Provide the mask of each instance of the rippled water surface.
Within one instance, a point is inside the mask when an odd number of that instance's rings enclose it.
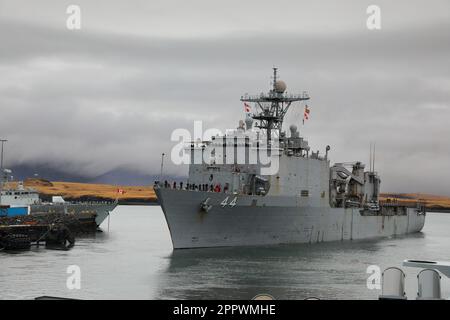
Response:
[[[249,299],[259,293],[268,293],[276,298],[301,299],[312,296],[327,299],[376,299],[381,291],[367,289],[366,280],[368,276],[366,270],[369,265],[378,265],[383,269],[390,266],[400,267],[404,259],[450,260],[450,213],[428,213],[424,230],[417,234],[381,240],[259,247],[182,250],[173,252],[169,234],[161,209],[155,206],[120,206],[112,214],[109,231],[107,220],[102,226],[103,232],[90,237],[78,238],[75,247],[69,251],[50,251],[43,247],[20,253],[10,253],[0,252],[0,299],[29,299],[44,295],[86,299]],[[81,269],[81,290],[69,290],[66,286],[68,265],[78,265]],[[402,267],[406,274],[406,294],[413,299],[417,291],[416,276],[418,269]],[[443,277],[443,296],[450,297],[450,281]]]

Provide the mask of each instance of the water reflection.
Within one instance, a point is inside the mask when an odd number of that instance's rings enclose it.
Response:
[[[318,297],[323,299],[374,298],[378,295],[366,289],[366,269],[368,265],[379,264],[380,251],[386,250],[387,246],[397,246],[399,242],[419,240],[425,236],[421,233],[385,240],[366,241],[351,241],[314,244],[304,244],[258,247],[224,248],[212,248],[174,251],[167,257],[170,261],[159,282],[161,298],[198,299],[250,299],[257,294],[266,293],[280,299],[304,299],[310,297]]]

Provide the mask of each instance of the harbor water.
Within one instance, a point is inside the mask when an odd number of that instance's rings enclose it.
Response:
[[[327,243],[256,247],[198,249],[173,251],[169,233],[161,208],[157,206],[119,206],[114,211],[108,224],[107,219],[102,226],[103,232],[95,235],[78,238],[75,247],[68,251],[56,251],[33,247],[30,251],[13,253],[0,251],[0,299],[31,299],[44,295],[83,299],[250,299],[258,294],[267,293],[278,299],[304,299],[310,297],[325,299],[377,299],[381,291],[367,288],[367,267],[377,265],[382,269],[393,266],[400,267],[406,272],[406,292],[409,298],[414,298],[417,291],[417,277],[418,269],[401,267],[403,259],[450,260],[450,213],[428,213],[424,229],[421,233],[386,239]],[[68,267],[74,265],[80,268],[80,289],[68,289],[67,280],[73,274],[67,273]],[[443,276],[442,281],[443,297],[450,297],[450,281]]]

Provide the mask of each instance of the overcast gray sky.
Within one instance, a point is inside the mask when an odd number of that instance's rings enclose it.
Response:
[[[370,141],[377,141],[377,170],[381,174],[383,191],[450,194],[450,0],[416,1],[244,1],[182,0],[122,1],[34,1],[0,0],[0,136],[8,139],[8,162],[12,164],[47,163],[65,171],[95,176],[119,168],[134,169],[142,173],[158,174],[161,151],[168,153],[173,145],[169,136],[175,128],[193,129],[193,120],[204,120],[205,126],[222,129],[233,128],[244,115],[239,98],[243,93],[258,93],[269,89],[271,68],[275,65],[291,93],[307,90],[310,94],[311,119],[300,130],[314,150],[323,150],[330,144],[332,162],[360,160],[368,162]],[[71,3],[81,6],[81,30],[68,30],[66,9]],[[371,3],[381,7],[381,30],[368,30],[366,9]],[[286,124],[301,122],[302,107],[292,108]],[[185,173],[186,169],[167,164],[167,172],[178,175]]]

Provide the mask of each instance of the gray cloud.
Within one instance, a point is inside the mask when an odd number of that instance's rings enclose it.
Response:
[[[231,6],[217,5],[229,19],[218,18],[216,24],[208,19],[198,21],[196,9],[177,2],[187,17],[177,22],[178,13],[169,15],[163,2],[158,6],[141,1],[136,9],[127,8],[122,1],[111,2],[108,10],[101,10],[105,3],[91,4],[82,1],[81,5],[86,22],[82,30],[74,32],[64,29],[64,20],[65,4],[46,2],[34,9],[42,15],[31,15],[19,9],[26,3],[2,1],[0,5],[0,135],[8,137],[8,163],[49,163],[70,172],[97,175],[119,168],[128,168],[151,174],[158,173],[161,152],[170,152],[170,134],[174,128],[192,128],[194,120],[205,120],[205,127],[232,128],[243,115],[239,97],[244,93],[258,93],[269,88],[271,67],[277,64],[290,92],[308,90],[311,95],[311,119],[301,130],[315,149],[323,150],[328,143],[332,146],[332,161],[368,160],[369,142],[377,142],[377,169],[382,175],[383,191],[450,193],[450,153],[448,149],[450,110],[450,36],[449,1],[433,1],[424,6],[417,1],[421,14],[411,8],[411,1],[397,4],[381,1],[383,29],[379,31],[365,30],[365,8],[369,3],[346,1],[338,8],[329,1],[319,8],[307,1],[302,3],[286,1],[285,5],[299,11],[296,25],[291,19],[278,19],[275,28],[257,17],[270,17],[271,6],[263,5],[251,11],[234,13]],[[302,107],[293,107],[286,123],[301,122]],[[168,164],[167,171],[177,175],[184,174],[186,169]],[[200,16],[217,15],[214,5],[207,5]],[[122,11],[124,16],[120,23],[110,23]],[[154,28],[158,20],[165,28]],[[147,14],[149,21],[144,23],[143,12]],[[256,21],[254,29],[249,21]]]

